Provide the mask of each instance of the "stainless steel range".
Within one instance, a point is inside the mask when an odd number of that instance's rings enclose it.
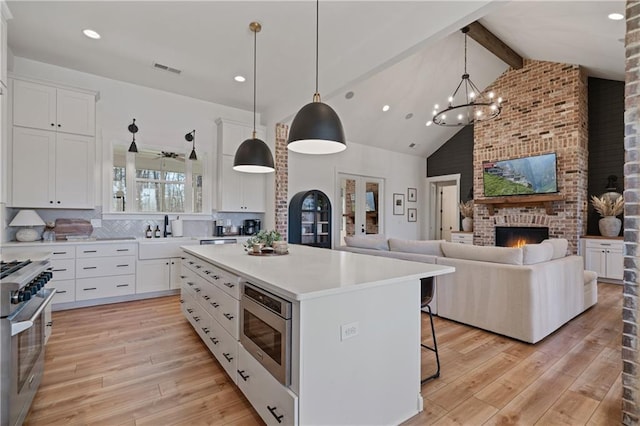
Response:
[[[45,309],[55,295],[55,289],[45,288],[45,284],[53,277],[49,260],[35,261],[23,261],[0,262],[0,368],[2,372],[0,382],[0,426],[22,425],[41,380],[44,366]]]

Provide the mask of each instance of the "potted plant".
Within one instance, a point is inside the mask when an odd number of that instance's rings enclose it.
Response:
[[[459,206],[460,212],[463,217],[462,223],[463,231],[468,232],[473,231],[473,225],[474,205],[473,200],[469,200],[465,202],[460,202]]]
[[[280,233],[274,230],[267,231],[265,230],[260,230],[257,234],[248,239],[244,244],[245,250],[252,250],[255,252],[259,252],[262,248],[267,247],[272,247],[275,241],[280,241],[282,238]]]
[[[624,200],[622,196],[620,196],[614,200],[604,196],[599,197],[591,196],[591,202],[594,208],[602,217],[599,222],[599,229],[602,236],[609,237],[613,237],[618,236],[621,228],[621,220],[616,217],[622,213],[624,209]]]

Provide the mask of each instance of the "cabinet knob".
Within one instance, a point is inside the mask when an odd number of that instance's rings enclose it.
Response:
[[[53,127],[56,125],[53,123],[49,124]]]
[[[61,126],[61,124],[59,124],[56,126],[60,128]]]
[[[57,201],[57,204],[61,204],[61,202],[59,201]]]
[[[49,204],[53,204],[53,201],[52,200],[48,201],[51,203]]]

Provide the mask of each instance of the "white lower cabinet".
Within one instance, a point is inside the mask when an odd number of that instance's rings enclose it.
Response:
[[[623,240],[617,239],[587,238],[583,238],[585,269],[593,271],[597,273],[599,279],[622,280],[624,272],[623,244]]]
[[[45,308],[44,315],[45,324],[44,331],[45,340],[45,344],[47,344],[50,336],[52,332],[53,323],[52,320],[52,307],[50,302]]]
[[[451,242],[464,244],[473,245],[473,232],[451,232]]]
[[[138,293],[161,291],[173,289],[179,289],[181,280],[181,262],[180,258],[167,258],[165,259],[137,260],[137,268],[136,291]]]
[[[298,399],[296,395],[280,383],[245,350],[239,342],[239,319],[240,277],[190,255],[185,255],[182,262],[182,288],[181,293],[182,311],[204,343],[230,377],[239,387],[265,422],[269,425],[281,425],[298,424]]]
[[[298,424],[298,397],[274,378],[268,371],[264,369],[242,345],[238,342],[237,384],[252,405],[268,425],[277,425],[281,424],[288,425]]]

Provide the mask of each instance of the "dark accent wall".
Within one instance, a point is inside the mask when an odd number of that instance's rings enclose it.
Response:
[[[460,192],[462,201],[466,201],[471,198],[468,195],[473,186],[473,143],[474,139],[473,126],[471,125],[463,128],[438,149],[437,151],[427,158],[427,177],[431,177],[452,174],[460,173]]]
[[[624,177],[624,82],[594,78],[588,78],[588,85],[589,152],[588,169],[588,194],[590,199],[592,194],[598,196],[604,193],[607,185],[607,176],[614,175],[618,176],[617,184],[618,192],[623,193]],[[589,202],[587,229],[587,235],[599,235],[598,222],[600,218]]]

